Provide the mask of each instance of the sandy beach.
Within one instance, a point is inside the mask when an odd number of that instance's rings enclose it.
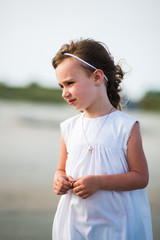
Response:
[[[38,240],[51,239],[52,223],[59,198],[54,194],[52,189],[53,181],[53,176],[57,165],[59,153],[59,139],[60,141],[59,123],[67,118],[77,114],[70,106],[63,105],[39,104],[5,101],[0,100],[0,175],[1,179],[0,184],[0,239],[5,240]],[[160,239],[160,176],[159,171],[160,167],[159,154],[160,132],[160,114],[134,111],[129,113],[136,117],[140,121],[142,132],[144,149],[147,157],[150,175],[150,181],[147,188],[148,196],[151,208],[154,237],[155,240]]]

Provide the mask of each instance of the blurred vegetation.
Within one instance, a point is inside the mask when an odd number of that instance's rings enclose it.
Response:
[[[27,86],[23,87],[14,87],[8,86],[3,83],[0,83],[0,99],[20,100],[31,101],[43,102],[50,103],[48,102],[55,103],[65,103],[61,96],[62,92],[61,89],[55,88],[49,88],[43,87],[38,84],[35,81]],[[160,91],[148,91],[143,97],[143,98],[136,102],[128,101],[126,107],[130,109],[135,109],[135,108],[153,111],[157,111],[160,112]],[[124,101],[125,103],[125,98]]]
[[[62,92],[61,89],[55,88],[49,88],[43,87],[34,82],[25,87],[14,87],[8,86],[3,83],[0,83],[0,99],[19,100],[35,101],[40,102],[49,102],[60,103],[64,103],[64,101],[61,96]]]
[[[160,113],[160,91],[151,91],[147,92],[141,100],[137,103],[137,107],[140,108],[147,110],[159,111]]]

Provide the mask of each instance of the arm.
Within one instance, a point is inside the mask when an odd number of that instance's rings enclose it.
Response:
[[[69,189],[72,188],[72,183],[68,181],[72,178],[66,176],[65,168],[67,157],[67,152],[65,143],[63,138],[61,135],[60,150],[60,156],[57,170],[54,177],[54,191],[57,195],[61,195],[66,194]]]
[[[127,157],[129,168],[129,172],[120,174],[110,175],[104,175],[86,176],[79,179],[76,180],[78,180],[74,185],[74,190],[76,194],[83,198],[85,198],[91,195],[95,192],[100,189],[102,190],[121,191],[128,191],[132,190],[139,189],[146,187],[148,183],[149,177],[147,164],[143,149],[141,136],[138,124],[136,122],[133,127],[131,135],[128,141]]]

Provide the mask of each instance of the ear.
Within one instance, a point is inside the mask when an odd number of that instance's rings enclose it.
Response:
[[[93,72],[93,76],[95,84],[96,85],[98,86],[99,85],[104,81],[104,74],[102,70],[101,69],[97,69]]]

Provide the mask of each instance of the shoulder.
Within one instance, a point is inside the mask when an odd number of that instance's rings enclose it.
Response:
[[[79,114],[77,115],[76,115],[60,123],[60,127],[61,133],[63,137],[65,144],[67,145],[69,137],[71,132],[75,130],[73,129],[76,129],[77,123],[79,126],[79,122],[81,118],[81,115],[83,114]]]
[[[121,140],[122,141],[122,145],[126,150],[127,148],[127,143],[133,129],[133,127],[135,131],[133,132],[140,130],[140,124],[138,120],[136,118],[129,114],[124,112],[118,111],[117,112],[115,115],[116,116],[114,120],[114,124],[116,127],[117,134]],[[134,124],[137,123],[136,125]]]
[[[117,116],[116,114],[118,120],[123,123],[124,122],[137,121],[136,118],[129,114],[118,110],[116,112]]]
[[[77,122],[78,121],[80,120],[82,114],[78,114],[60,123],[60,127],[62,128],[73,127]]]
[[[117,110],[113,116],[112,120],[112,124],[115,131],[116,130],[118,134],[122,134],[125,135],[125,134],[130,135],[130,131],[131,132],[133,127],[136,122],[137,122],[139,126],[140,125],[139,122],[136,118],[129,114],[124,112],[122,112],[118,110],[118,112]]]
[[[139,122],[136,118],[129,114],[118,110],[119,111],[116,111],[113,117],[113,124],[116,125],[116,126],[121,128],[122,127],[127,129],[128,128],[129,128],[134,125],[135,121],[136,122],[140,123]]]

